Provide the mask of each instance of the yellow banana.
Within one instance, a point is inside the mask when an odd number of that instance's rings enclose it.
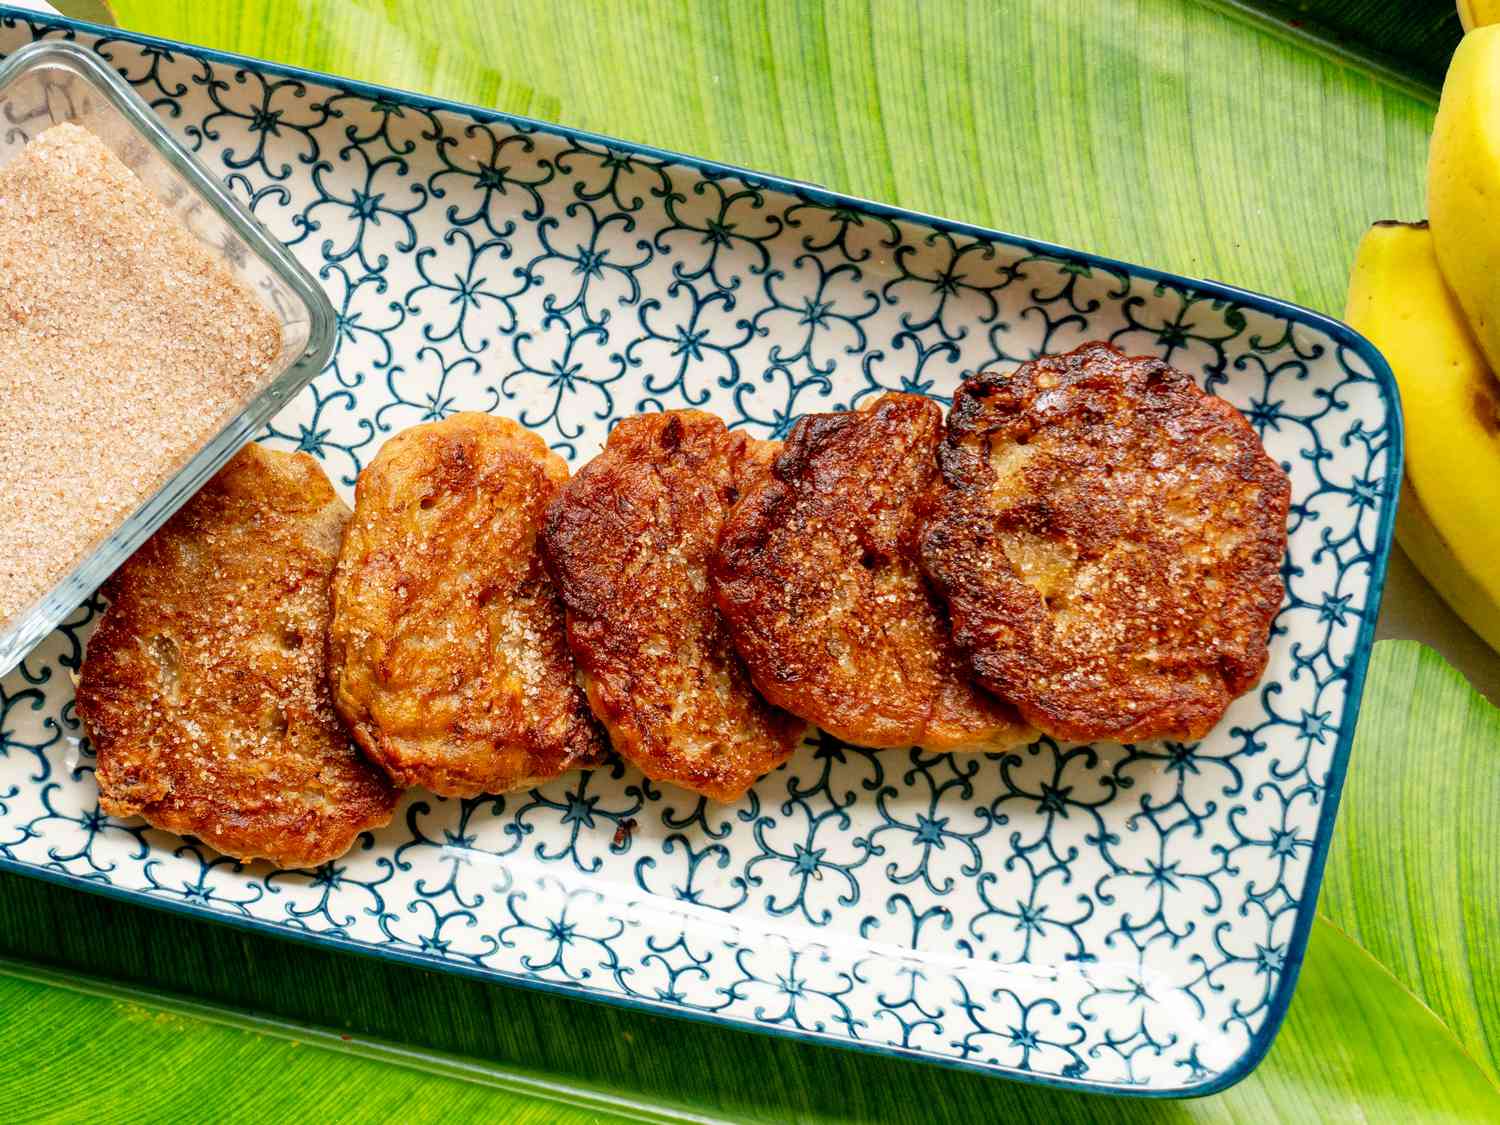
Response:
[[[1401,391],[1406,437],[1406,474],[1397,522],[1397,539],[1420,571],[1454,609],[1490,646],[1500,653],[1500,384],[1490,372],[1457,301],[1445,283],[1427,224],[1379,223],[1366,233],[1357,251],[1351,277],[1345,319],[1377,346],[1392,366]]]
[[[1428,205],[1432,237],[1444,277],[1461,306],[1492,371],[1500,371],[1500,222],[1495,221],[1500,208],[1500,25],[1481,26],[1464,36],[1453,57],[1445,82],[1429,150]]]
[[[1500,0],[1457,0],[1458,15],[1466,32],[1488,24],[1500,22]]]

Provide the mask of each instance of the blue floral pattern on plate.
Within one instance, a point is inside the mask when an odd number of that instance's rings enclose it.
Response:
[[[1284,1009],[1311,917],[1377,608],[1400,466],[1400,420],[1388,372],[1369,346],[1335,323],[1277,302],[586,135],[258,63],[10,14],[0,18],[6,52],[37,36],[72,35],[107,58],[326,285],[338,314],[339,349],[323,375],[273,421],[262,440],[317,455],[343,492],[391,432],[464,409],[519,417],[577,466],[598,449],[612,420],[632,412],[702,406],[758,437],[781,437],[800,413],[851,407],[887,389],[947,398],[965,373],[1101,339],[1172,361],[1244,411],[1294,480],[1286,587],[1266,677],[1201,743],[1077,746],[1044,739],[1012,753],[968,757],[859,749],[821,735],[733,807],[714,806],[615,764],[528,792],[460,801],[409,793],[392,824],[319,870],[283,872],[231,862],[191,842],[102,815],[69,686],[101,602],[92,599],[0,685],[0,865],[75,884],[442,968],[1054,1082],[1145,1093],[1201,1092],[1233,1080],[1260,1059]]]

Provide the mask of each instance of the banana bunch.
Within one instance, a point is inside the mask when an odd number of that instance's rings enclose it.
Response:
[[[1467,31],[1447,74],[1430,148],[1428,192],[1429,223],[1378,222],[1360,242],[1352,271],[1345,319],[1373,342],[1390,362],[1401,390],[1406,436],[1406,473],[1397,522],[1397,538],[1412,561],[1449,604],[1493,648],[1500,653],[1500,380],[1493,374],[1500,370],[1500,0],[1459,0],[1459,11]]]

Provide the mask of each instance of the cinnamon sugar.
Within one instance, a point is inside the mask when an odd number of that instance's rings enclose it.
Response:
[[[263,385],[281,351],[280,324],[100,140],[80,127],[62,123],[39,135],[0,171],[0,496],[0,625],[6,622],[65,576],[225,423],[232,412]]]

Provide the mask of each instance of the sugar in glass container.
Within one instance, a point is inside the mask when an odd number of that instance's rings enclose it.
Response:
[[[0,62],[0,167],[37,135],[57,123],[72,122],[88,130],[119,157],[199,242],[279,320],[282,351],[247,397],[227,409],[208,443],[183,454],[161,477],[150,494],[107,535],[85,547],[86,553],[62,580],[0,625],[0,675],[10,671],[218,470],[244,444],[325,366],[335,345],[336,317],[324,291],[290,254],[191,152],[169,133],[153,111],[108,64],[92,52],[66,41],[37,41]]]

